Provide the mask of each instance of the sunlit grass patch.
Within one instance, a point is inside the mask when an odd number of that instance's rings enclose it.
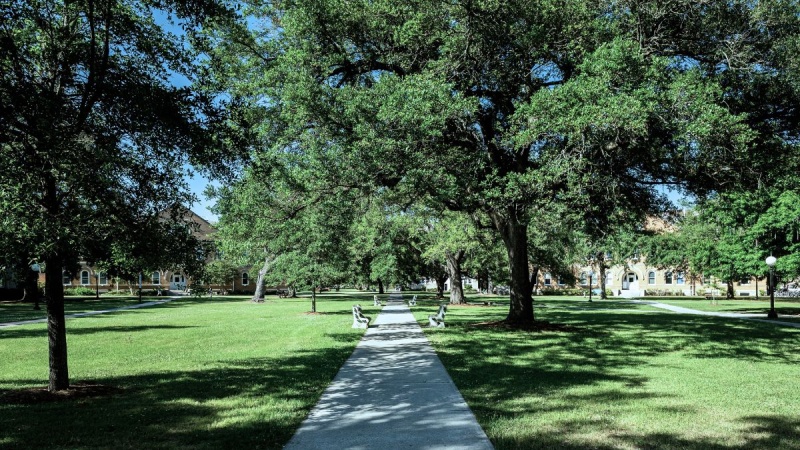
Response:
[[[112,394],[57,402],[27,404],[0,400],[0,426],[4,446],[35,448],[279,448],[286,443],[354,348],[364,331],[351,329],[350,306],[358,300],[351,297],[321,298],[317,302],[318,314],[309,314],[309,298],[288,299],[256,304],[243,297],[186,298],[159,306],[70,320],[67,324],[71,382],[91,382],[120,388]],[[46,385],[47,372],[47,346],[45,324],[0,329],[0,393]]]

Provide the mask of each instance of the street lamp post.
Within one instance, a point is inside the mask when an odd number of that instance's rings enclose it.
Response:
[[[771,319],[776,319],[778,316],[775,310],[774,305],[774,294],[775,286],[774,267],[776,263],[777,259],[773,256],[768,256],[765,261],[768,266],[770,270],[769,286],[770,298],[770,309],[768,313],[767,317]]]

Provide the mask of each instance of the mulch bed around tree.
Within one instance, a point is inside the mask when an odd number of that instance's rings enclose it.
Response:
[[[46,387],[23,389],[6,391],[0,394],[0,403],[11,404],[33,404],[73,400],[76,399],[109,396],[122,392],[121,388],[99,384],[87,383],[75,383],[66,390],[54,392],[49,392]]]
[[[502,329],[512,331],[520,330],[524,331],[543,332],[575,332],[580,330],[576,327],[562,324],[552,323],[545,321],[538,320],[529,325],[525,325],[523,326],[509,323],[503,320],[503,321],[480,322],[480,323],[471,324],[471,326],[479,328],[485,328]]]

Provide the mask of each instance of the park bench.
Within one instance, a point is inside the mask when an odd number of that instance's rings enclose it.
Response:
[[[417,295],[414,295],[412,299],[410,301],[409,299],[408,305],[411,306],[416,306],[417,302]]]
[[[714,297],[719,297],[721,294],[722,293],[718,290],[709,290],[705,292],[705,297],[706,299],[710,299]]]
[[[446,305],[440,305],[438,313],[435,315],[429,315],[429,327],[445,327],[445,321],[444,323],[447,306]]]
[[[352,328],[364,328],[364,329],[368,328],[369,323],[370,319],[362,314],[361,306],[357,304],[352,307],[353,319],[353,323]]]
[[[377,295],[374,295],[373,302],[373,306],[378,306],[378,307],[382,306],[380,300],[379,300]]]
[[[278,289],[277,292],[278,297],[281,298],[288,298],[289,295],[288,290],[286,290]]]

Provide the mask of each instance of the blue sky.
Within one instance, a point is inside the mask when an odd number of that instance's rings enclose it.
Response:
[[[207,186],[207,185],[212,184],[219,187],[219,183],[215,181],[211,181],[199,173],[195,172],[194,174],[186,177],[186,178],[190,191],[200,200],[192,205],[190,209],[204,219],[210,222],[216,222],[219,218],[208,209],[215,203],[206,199],[203,193]]]
[[[208,209],[213,205],[213,201],[208,201],[203,193],[209,184],[219,185],[218,182],[212,181],[196,171],[191,166],[187,165],[183,168],[186,175],[185,179],[191,192],[197,197],[198,201],[190,205],[190,209],[202,218],[211,222],[216,222],[219,218]],[[164,11],[155,10],[154,15],[156,22],[166,30],[178,36],[183,36],[185,33],[179,25],[167,19],[167,15]],[[172,73],[170,77],[170,81],[173,85],[181,87],[189,84],[189,80],[180,74]]]

